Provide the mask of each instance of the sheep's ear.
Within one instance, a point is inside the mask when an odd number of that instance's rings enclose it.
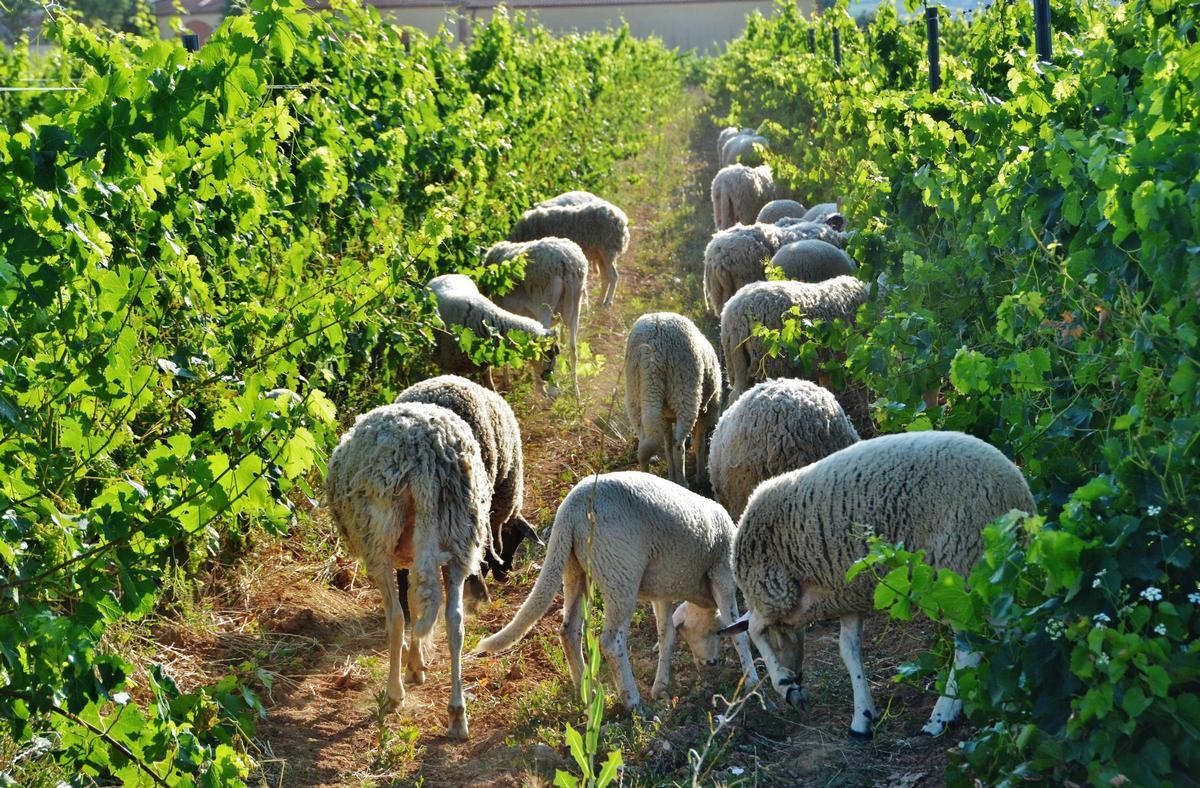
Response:
[[[677,629],[683,625],[687,619],[688,607],[688,603],[683,601],[675,610],[672,616],[672,621],[673,627]]]
[[[750,615],[748,611],[732,624],[718,631],[718,635],[725,637],[736,635],[747,631],[748,627]]]
[[[523,537],[533,540],[541,547],[545,547],[545,543],[538,535],[532,526],[522,517],[518,515],[511,520],[510,522]]]

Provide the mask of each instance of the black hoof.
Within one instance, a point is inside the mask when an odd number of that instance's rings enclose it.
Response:
[[[848,729],[849,736],[853,739],[860,741],[870,741],[873,737],[873,732],[869,729],[864,732],[855,731],[852,727]]]

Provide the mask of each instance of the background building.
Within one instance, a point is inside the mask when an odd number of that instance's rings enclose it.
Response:
[[[513,9],[524,11],[555,32],[603,30],[627,21],[634,36],[660,36],[669,47],[714,51],[742,33],[747,16],[756,9],[767,15],[773,10],[773,0],[511,0],[503,4]],[[465,37],[473,19],[487,20],[500,4],[500,0],[464,0],[460,2],[440,2],[436,0],[367,0],[385,19],[432,33],[443,25],[460,38]],[[183,0],[184,15],[175,11],[175,0],[159,0],[155,9],[163,36],[175,35],[170,21],[177,17],[204,42],[222,19],[225,0]],[[815,0],[796,0],[802,10],[810,14]],[[316,8],[325,3],[313,2]]]

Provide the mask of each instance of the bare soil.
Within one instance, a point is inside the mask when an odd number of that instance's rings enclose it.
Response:
[[[549,785],[556,768],[570,768],[562,737],[564,724],[582,725],[582,711],[567,678],[557,636],[557,605],[519,646],[498,657],[464,661],[472,739],[464,744],[447,739],[448,660],[440,627],[429,680],[410,690],[404,705],[390,716],[376,712],[388,661],[380,596],[336,550],[336,536],[321,509],[289,541],[263,546],[238,567],[216,574],[193,611],[157,625],[146,645],[182,683],[214,678],[237,666],[259,673],[266,714],[250,747],[261,765],[252,781],[269,786],[368,785]],[[933,740],[916,736],[937,692],[932,686],[893,682],[899,664],[920,654],[933,639],[933,627],[874,618],[867,625],[865,655],[876,702],[884,717],[873,742],[855,742],[845,734],[851,711],[849,681],[838,654],[836,622],[814,626],[808,634],[806,678],[813,704],[809,710],[765,709],[753,702],[718,736],[709,737],[714,716],[726,708],[717,695],[732,696],[739,676],[732,650],[716,675],[700,676],[683,645],[673,661],[674,698],[652,703],[647,697],[655,659],[654,620],[643,611],[636,617],[631,652],[653,719],[632,720],[610,699],[601,747],[621,747],[627,764],[624,782],[642,784],[703,784],[939,786],[951,737]],[[717,322],[703,311],[700,280],[703,250],[713,229],[707,189],[716,170],[715,133],[701,94],[693,91],[649,130],[644,152],[622,166],[605,197],[624,207],[631,221],[631,246],[620,262],[620,281],[613,309],[599,309],[597,281],[582,332],[592,354],[580,401],[566,396],[551,405],[520,390],[508,394],[525,431],[527,515],[545,534],[558,502],[578,479],[594,471],[634,467],[634,450],[621,401],[623,344],[627,329],[642,312],[668,310],[687,313],[715,340]],[[492,586],[493,601],[468,619],[467,647],[505,623],[528,593],[539,565],[534,554],[505,586]],[[698,768],[688,751],[703,752],[707,752]]]

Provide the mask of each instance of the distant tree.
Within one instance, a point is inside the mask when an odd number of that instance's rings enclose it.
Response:
[[[148,0],[58,0],[57,5],[77,12],[84,21],[119,31],[139,33],[153,32],[155,26],[152,8]],[[0,40],[10,42],[24,33],[31,33],[36,30],[43,16],[43,3],[39,0],[0,0]]]

